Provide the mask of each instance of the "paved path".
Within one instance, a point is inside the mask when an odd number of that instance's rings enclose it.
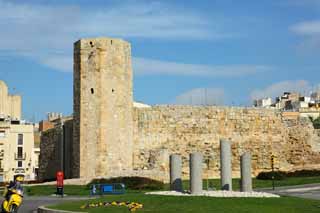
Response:
[[[285,196],[291,196],[305,198],[311,199],[315,199],[320,200],[320,184],[305,184],[307,185],[292,186],[280,187],[276,187],[274,191],[271,189],[270,188],[266,189],[261,189],[257,191],[261,191],[273,193]]]
[[[23,203],[19,210],[19,213],[31,213],[36,212],[37,208],[40,206],[44,205],[57,204],[63,202],[75,200],[86,200],[91,198],[85,197],[64,197],[64,198],[49,196],[47,197],[43,196],[41,197],[35,196],[33,197],[24,197]],[[0,199],[1,203],[2,203],[3,198]]]

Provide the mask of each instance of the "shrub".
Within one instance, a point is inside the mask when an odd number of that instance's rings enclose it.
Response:
[[[320,129],[320,117],[318,117],[318,118],[313,120],[312,123],[313,121],[313,125],[315,129]]]
[[[274,176],[275,180],[282,180],[288,177],[309,177],[320,176],[320,170],[296,170],[298,171],[290,172],[276,171],[274,172]],[[256,178],[262,180],[272,180],[272,178],[273,172],[260,172]]]
[[[260,172],[256,178],[262,180],[272,180],[273,175],[274,177],[274,179],[277,180],[282,180],[286,178],[286,173],[281,171],[275,171],[273,172]]]
[[[91,184],[95,184],[120,183],[124,183],[126,187],[126,189],[139,190],[160,190],[164,189],[164,183],[159,181],[148,178],[142,177],[115,177],[117,178],[103,179],[94,179],[88,184],[88,188]]]
[[[287,173],[287,177],[307,177],[320,176],[320,170],[298,170],[296,171]]]

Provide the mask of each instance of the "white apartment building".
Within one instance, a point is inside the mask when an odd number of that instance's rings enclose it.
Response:
[[[12,180],[15,175],[19,174],[24,176],[26,180],[33,180],[36,178],[37,160],[37,156],[35,154],[34,143],[33,124],[28,124],[20,123],[20,121],[14,121],[2,118],[0,118],[0,181],[8,181]]]
[[[272,99],[270,98],[264,98],[262,99],[254,100],[254,106],[257,107],[265,107],[263,108],[271,107],[272,103]]]
[[[15,175],[24,175],[26,180],[34,180],[36,177],[38,166],[38,162],[39,148],[34,148],[34,126],[21,120],[21,96],[13,95],[9,95],[7,85],[2,81],[0,81],[0,182],[13,180]]]

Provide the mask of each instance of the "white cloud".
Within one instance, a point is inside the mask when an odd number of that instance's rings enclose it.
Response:
[[[165,75],[188,76],[197,76],[220,77],[236,77],[257,74],[265,72],[273,69],[272,67],[260,65],[222,65],[218,66],[210,65],[188,64],[158,60],[144,58],[134,57],[132,58],[133,70],[134,74],[139,75]],[[65,72],[72,72],[72,57],[64,55],[56,55],[49,57],[40,57],[41,63],[49,67]]]
[[[292,26],[291,29],[294,32],[300,35],[311,36],[315,36],[320,35],[320,20],[316,20],[314,21],[307,21],[298,23]]]
[[[106,33],[112,36],[137,37],[147,38],[184,39],[208,39],[224,37],[228,35],[223,33],[216,27],[214,32],[207,29],[212,28],[206,18],[200,14],[193,11],[183,10],[160,3],[148,2],[143,3],[139,3],[131,3],[124,5],[120,5],[114,6],[110,9],[103,8],[94,12],[86,14],[84,24],[78,26],[78,31],[82,32],[85,31],[94,34],[102,34]]]
[[[269,66],[257,65],[220,65],[218,66],[210,65],[188,64],[172,62],[141,58],[133,58],[133,68],[135,73],[140,74],[153,74],[176,75],[203,76],[214,76],[235,77],[239,76],[255,74],[264,72],[273,69]]]
[[[66,71],[72,68],[72,63],[68,64],[72,56],[73,43],[80,38],[85,37],[107,36],[112,37],[164,39],[179,40],[201,40],[226,38],[232,36],[228,33],[225,33],[217,20],[209,23],[207,18],[201,14],[193,10],[181,9],[174,6],[163,3],[153,3],[149,1],[121,1],[104,7],[96,8],[90,7],[84,8],[74,5],[52,5],[30,4],[26,1],[10,1],[0,0],[0,51],[5,51],[32,59],[38,62],[55,69]]]
[[[316,20],[312,21],[306,21],[298,23],[290,27],[290,30],[296,34],[300,36],[302,36],[302,41],[299,45],[300,49],[305,50],[314,50],[318,51],[320,47],[320,20]]]
[[[284,0],[281,2],[279,2],[283,5],[288,5],[300,7],[311,7],[315,9],[319,9],[320,7],[320,1],[318,0]],[[278,1],[277,3],[279,3]]]
[[[48,67],[64,72],[72,72],[73,68],[73,59],[70,57],[63,55],[53,55],[55,56],[47,57],[43,57],[45,58],[39,57],[41,63]]]
[[[175,102],[176,104],[187,105],[222,105],[224,101],[224,98],[225,94],[223,89],[217,88],[195,88],[180,95],[176,97],[176,101]]]
[[[299,80],[295,81],[284,81],[276,83],[273,84],[263,89],[257,89],[253,91],[252,92],[250,96],[252,100],[257,99],[269,97],[274,98],[278,96],[283,94],[283,92],[298,92],[303,95],[310,95],[310,93],[312,89],[312,87],[308,81],[302,80]]]
[[[224,32],[222,25],[223,21],[218,19],[209,21],[205,16],[196,11],[178,8],[172,5],[158,2],[142,1],[125,1],[99,8],[82,8],[78,6],[62,5],[51,6],[38,4],[29,4],[25,1],[22,3],[0,0],[0,30],[0,51],[10,55],[17,55],[26,57],[55,70],[66,72],[72,72],[73,60],[73,43],[80,38],[101,36],[135,38],[133,37],[158,39],[187,40],[219,39],[233,37],[230,33]],[[171,62],[141,58],[133,58],[133,65],[135,73],[140,74],[190,75],[197,76],[228,76],[232,77],[253,74],[266,71],[271,67],[260,65],[245,65],[245,64],[221,66],[191,64]]]

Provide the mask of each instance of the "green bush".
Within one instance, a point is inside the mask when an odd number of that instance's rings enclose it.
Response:
[[[260,172],[256,178],[262,180],[272,180],[272,177],[274,173],[274,178],[276,180],[282,180],[289,177],[311,177],[320,176],[320,170],[296,170],[298,171],[290,172],[276,171],[273,173],[273,172]]]
[[[320,117],[319,117],[316,119],[312,120],[314,128],[316,129],[320,129]]]
[[[320,176],[320,170],[298,170],[296,171],[287,173],[287,175],[285,176],[290,177],[309,177]]]
[[[274,179],[277,180],[282,180],[286,178],[287,177],[285,172],[279,171],[276,171],[272,172],[260,172],[256,178],[260,180],[272,180],[273,175],[274,177]]]
[[[164,183],[159,181],[148,178],[142,177],[115,177],[117,178],[103,179],[94,179],[88,184],[88,188],[91,184],[100,184],[121,183],[125,184],[126,188],[126,189],[139,190],[160,190],[164,189]]]

